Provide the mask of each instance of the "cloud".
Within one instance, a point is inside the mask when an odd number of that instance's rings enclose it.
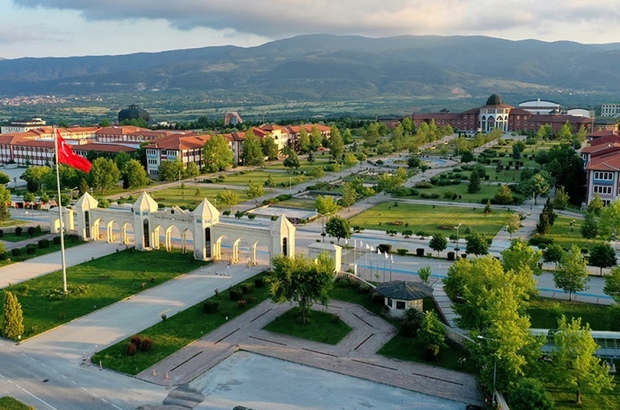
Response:
[[[28,28],[21,26],[19,28],[6,25],[0,26],[0,45],[4,45],[20,43],[37,42],[48,39],[49,33],[45,34],[41,33],[39,29],[34,27]]]
[[[530,33],[559,31],[555,27],[569,28],[571,24],[594,23],[608,24],[620,22],[620,4],[615,0],[600,0],[595,3],[578,0],[434,0],[392,0],[381,2],[374,0],[207,0],[13,0],[16,5],[29,8],[41,8],[77,11],[86,21],[163,20],[177,30],[190,30],[200,27],[271,38],[280,38],[299,34],[314,33],[355,34],[374,36],[387,36],[409,34],[477,34],[511,32],[518,30],[526,37]]]

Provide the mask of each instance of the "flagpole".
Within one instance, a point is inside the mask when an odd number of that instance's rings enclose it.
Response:
[[[60,235],[61,253],[61,259],[63,282],[63,292],[65,295],[68,293],[67,289],[66,266],[65,252],[64,239],[64,227],[62,211],[61,192],[59,172],[58,140],[57,131],[55,127],[53,127],[54,137],[54,141],[55,149],[54,147],[55,159],[56,170],[57,186],[57,205],[59,212]]]

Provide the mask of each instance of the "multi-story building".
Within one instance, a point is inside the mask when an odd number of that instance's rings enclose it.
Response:
[[[610,103],[606,104],[602,104],[601,109],[601,117],[615,117],[620,116],[620,104],[616,103]]]
[[[31,118],[33,119],[16,120],[12,121],[7,125],[2,125],[0,128],[0,133],[4,134],[7,133],[18,133],[30,131],[30,130],[42,127],[46,125],[46,121],[45,121],[40,118]]]
[[[595,135],[602,132],[597,132],[587,136],[587,140],[590,140],[590,145],[581,149],[581,155],[586,172],[586,203],[588,203],[594,198],[595,194],[599,194],[604,203],[608,204],[616,200],[620,195],[620,137],[617,133],[609,132],[605,135]]]
[[[593,119],[588,117],[571,115],[550,111],[547,113],[535,114],[527,109],[506,105],[496,93],[488,98],[486,105],[458,113],[443,112],[433,113],[418,113],[407,116],[413,120],[415,126],[419,127],[422,123],[434,121],[437,126],[449,125],[456,130],[470,132],[482,132],[486,133],[498,128],[505,132],[538,131],[542,125],[550,125],[554,131],[558,131],[567,122],[571,125],[572,131],[576,133],[582,126],[588,131],[592,130],[593,124]]]

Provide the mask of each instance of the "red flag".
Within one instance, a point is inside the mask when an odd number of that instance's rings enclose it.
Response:
[[[56,129],[56,146],[57,150],[58,162],[78,169],[84,172],[88,173],[92,166],[91,162],[87,159],[75,154],[71,148],[62,137],[58,129]]]

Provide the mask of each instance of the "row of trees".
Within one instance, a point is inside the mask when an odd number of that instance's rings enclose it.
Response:
[[[572,388],[576,394],[576,401],[580,401],[582,391],[595,392],[611,388],[612,379],[607,368],[593,355],[597,347],[590,334],[588,325],[582,326],[580,319],[569,321],[562,317],[558,323],[558,331],[555,336],[555,348],[547,361],[541,360],[541,350],[544,340],[531,334],[529,317],[525,313],[530,298],[537,293],[535,275],[541,271],[537,264],[542,255],[520,239],[512,240],[511,246],[502,253],[502,262],[489,256],[470,260],[459,260],[449,269],[447,277],[444,281],[446,291],[452,298],[460,297],[464,303],[455,304],[455,309],[460,316],[458,325],[469,330],[475,341],[477,336],[482,336],[481,342],[471,344],[470,349],[473,358],[481,370],[481,378],[487,386],[492,386],[494,361],[498,363],[496,381],[498,389],[518,397],[518,388],[526,375],[561,388]]]

